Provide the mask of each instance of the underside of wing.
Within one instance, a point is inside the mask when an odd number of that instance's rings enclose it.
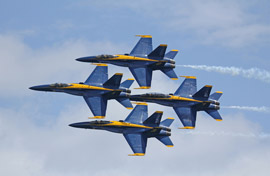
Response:
[[[196,77],[192,76],[181,76],[186,78],[185,79],[183,82],[174,94],[174,95],[184,97],[192,97],[193,94],[196,93],[197,90]]]
[[[130,54],[132,56],[142,57],[146,57],[152,50],[152,36],[148,35],[136,35],[141,37],[137,44],[136,45],[133,49]]]
[[[85,82],[85,84],[97,86],[102,86],[104,82],[108,80],[108,68],[106,64],[98,64],[94,70],[90,75]]]
[[[131,155],[133,156],[143,156],[145,154],[147,143],[147,137],[144,135],[140,133],[135,133],[137,134],[124,134],[124,136],[132,150],[134,154]]]
[[[196,115],[197,113],[195,109],[196,108],[188,107],[174,107],[174,109],[180,120],[184,126],[185,129],[191,129],[195,128],[196,119]]]
[[[103,97],[104,96],[88,97],[84,96],[84,98],[87,104],[92,112],[94,116],[93,118],[105,118],[106,111],[107,107],[107,100],[108,102],[107,98]]]
[[[151,68],[147,67],[129,67],[130,70],[140,87],[140,88],[145,89],[149,89],[151,87],[152,75],[153,70]]]
[[[143,124],[143,122],[147,119],[148,115],[148,107],[146,103],[139,103],[132,111],[125,120],[125,122],[133,123],[138,124]]]

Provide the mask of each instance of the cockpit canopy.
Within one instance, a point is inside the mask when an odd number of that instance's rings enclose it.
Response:
[[[106,58],[104,59],[109,58],[115,58],[116,56],[104,54],[96,56],[96,58]]]
[[[168,98],[171,96],[164,94],[160,93],[157,93],[153,92],[155,93],[147,93],[142,95],[142,96],[147,97],[151,97],[164,98]]]
[[[50,87],[65,87],[72,86],[70,84],[62,83],[53,83],[55,84],[51,84]]]
[[[107,124],[112,123],[110,121],[100,120],[94,120],[96,121],[91,121],[90,124]]]

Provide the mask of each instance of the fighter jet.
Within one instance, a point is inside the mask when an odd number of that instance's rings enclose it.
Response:
[[[163,112],[161,111],[157,111],[148,118],[148,111],[146,103],[136,103],[138,104],[125,120],[115,121],[110,121],[98,120],[85,122],[73,123],[68,126],[79,128],[90,129],[96,129],[105,130],[116,133],[122,133],[130,146],[134,154],[128,156],[144,156],[146,151],[147,141],[148,138],[154,137],[168,147],[173,147],[173,144],[169,137],[171,134],[171,130],[169,127],[174,119],[170,117],[161,122],[160,122]]]
[[[156,103],[161,105],[173,107],[173,108],[184,126],[183,129],[191,129],[195,128],[195,126],[197,111],[205,111],[217,121],[223,121],[218,111],[216,111],[220,109],[220,104],[218,101],[222,94],[222,92],[218,91],[209,96],[211,91],[212,87],[211,85],[206,85],[197,92],[196,77],[192,76],[181,76],[186,78],[174,94],[150,93],[139,95],[131,95],[130,98],[131,101],[136,101],[149,102]]]
[[[106,111],[107,105],[107,101],[111,99],[115,99],[121,104],[128,109],[133,109],[133,107],[129,100],[128,96],[131,92],[129,88],[135,80],[133,79],[129,79],[120,84],[122,77],[123,73],[117,73],[113,75],[109,80],[108,77],[108,68],[106,64],[96,64],[97,66],[84,83],[83,82],[77,83],[68,83],[70,84],[63,83],[59,83],[42,85],[30,87],[30,89],[40,91],[58,92],[62,92],[83,97],[92,112],[94,116],[93,118],[105,118]]]
[[[159,45],[156,49],[152,51],[152,36],[148,35],[136,35],[141,37],[137,44],[129,54],[104,55],[93,56],[83,57],[76,59],[77,61],[95,63],[104,63],[118,65],[116,66],[128,67],[131,72],[136,80],[140,87],[139,89],[149,89],[151,86],[152,76],[152,72],[156,70],[160,70],[170,78],[174,80],[178,79],[173,69],[175,68],[175,63],[174,58],[178,52],[178,50],[172,50],[165,55],[167,45],[163,44]]]

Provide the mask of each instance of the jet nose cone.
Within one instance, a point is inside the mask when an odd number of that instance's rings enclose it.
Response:
[[[73,124],[69,124],[70,127],[77,127],[76,123],[71,123]]]
[[[48,85],[42,85],[38,86],[35,86],[29,87],[29,89],[39,91],[51,91],[50,86]]]
[[[98,59],[94,56],[89,56],[91,57],[84,57],[78,58],[75,60],[82,62],[93,62],[97,60]]]
[[[80,123],[75,123],[69,124],[70,127],[81,128],[87,128],[89,123],[85,122],[78,122]]]

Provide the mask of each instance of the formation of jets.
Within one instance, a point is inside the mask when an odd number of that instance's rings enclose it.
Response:
[[[92,119],[104,119],[106,115],[107,104],[108,100],[115,99],[127,109],[133,109],[126,119],[117,121],[97,120],[70,124],[71,127],[90,129],[98,129],[105,130],[116,133],[122,133],[130,146],[133,152],[132,156],[141,156],[145,155],[148,138],[154,137],[168,147],[173,147],[173,144],[169,137],[171,134],[170,124],[174,121],[174,118],[170,117],[161,122],[163,111],[157,111],[148,118],[148,107],[146,102],[155,103],[173,108],[183,125],[182,129],[195,129],[197,111],[204,111],[216,120],[221,121],[222,119],[218,111],[220,108],[218,101],[223,92],[218,91],[210,95],[212,85],[206,85],[197,91],[196,76],[183,76],[185,79],[174,94],[150,93],[135,95],[131,95],[130,87],[135,79],[129,79],[121,83],[123,73],[115,73],[112,77],[108,79],[108,64],[111,64],[124,67],[128,67],[132,74],[139,85],[139,89],[149,89],[151,85],[153,71],[160,70],[173,80],[179,79],[174,72],[175,64],[174,58],[179,50],[172,50],[166,53],[167,45],[163,44],[159,45],[156,49],[152,50],[152,36],[148,35],[139,35],[140,39],[136,45],[129,54],[103,55],[82,57],[75,60],[83,62],[89,62],[97,66],[85,82],[73,83],[58,83],[42,85],[30,87],[30,89],[39,91],[62,92],[83,97],[91,111],[93,115]],[[135,101],[137,105],[134,109],[131,101]]]

